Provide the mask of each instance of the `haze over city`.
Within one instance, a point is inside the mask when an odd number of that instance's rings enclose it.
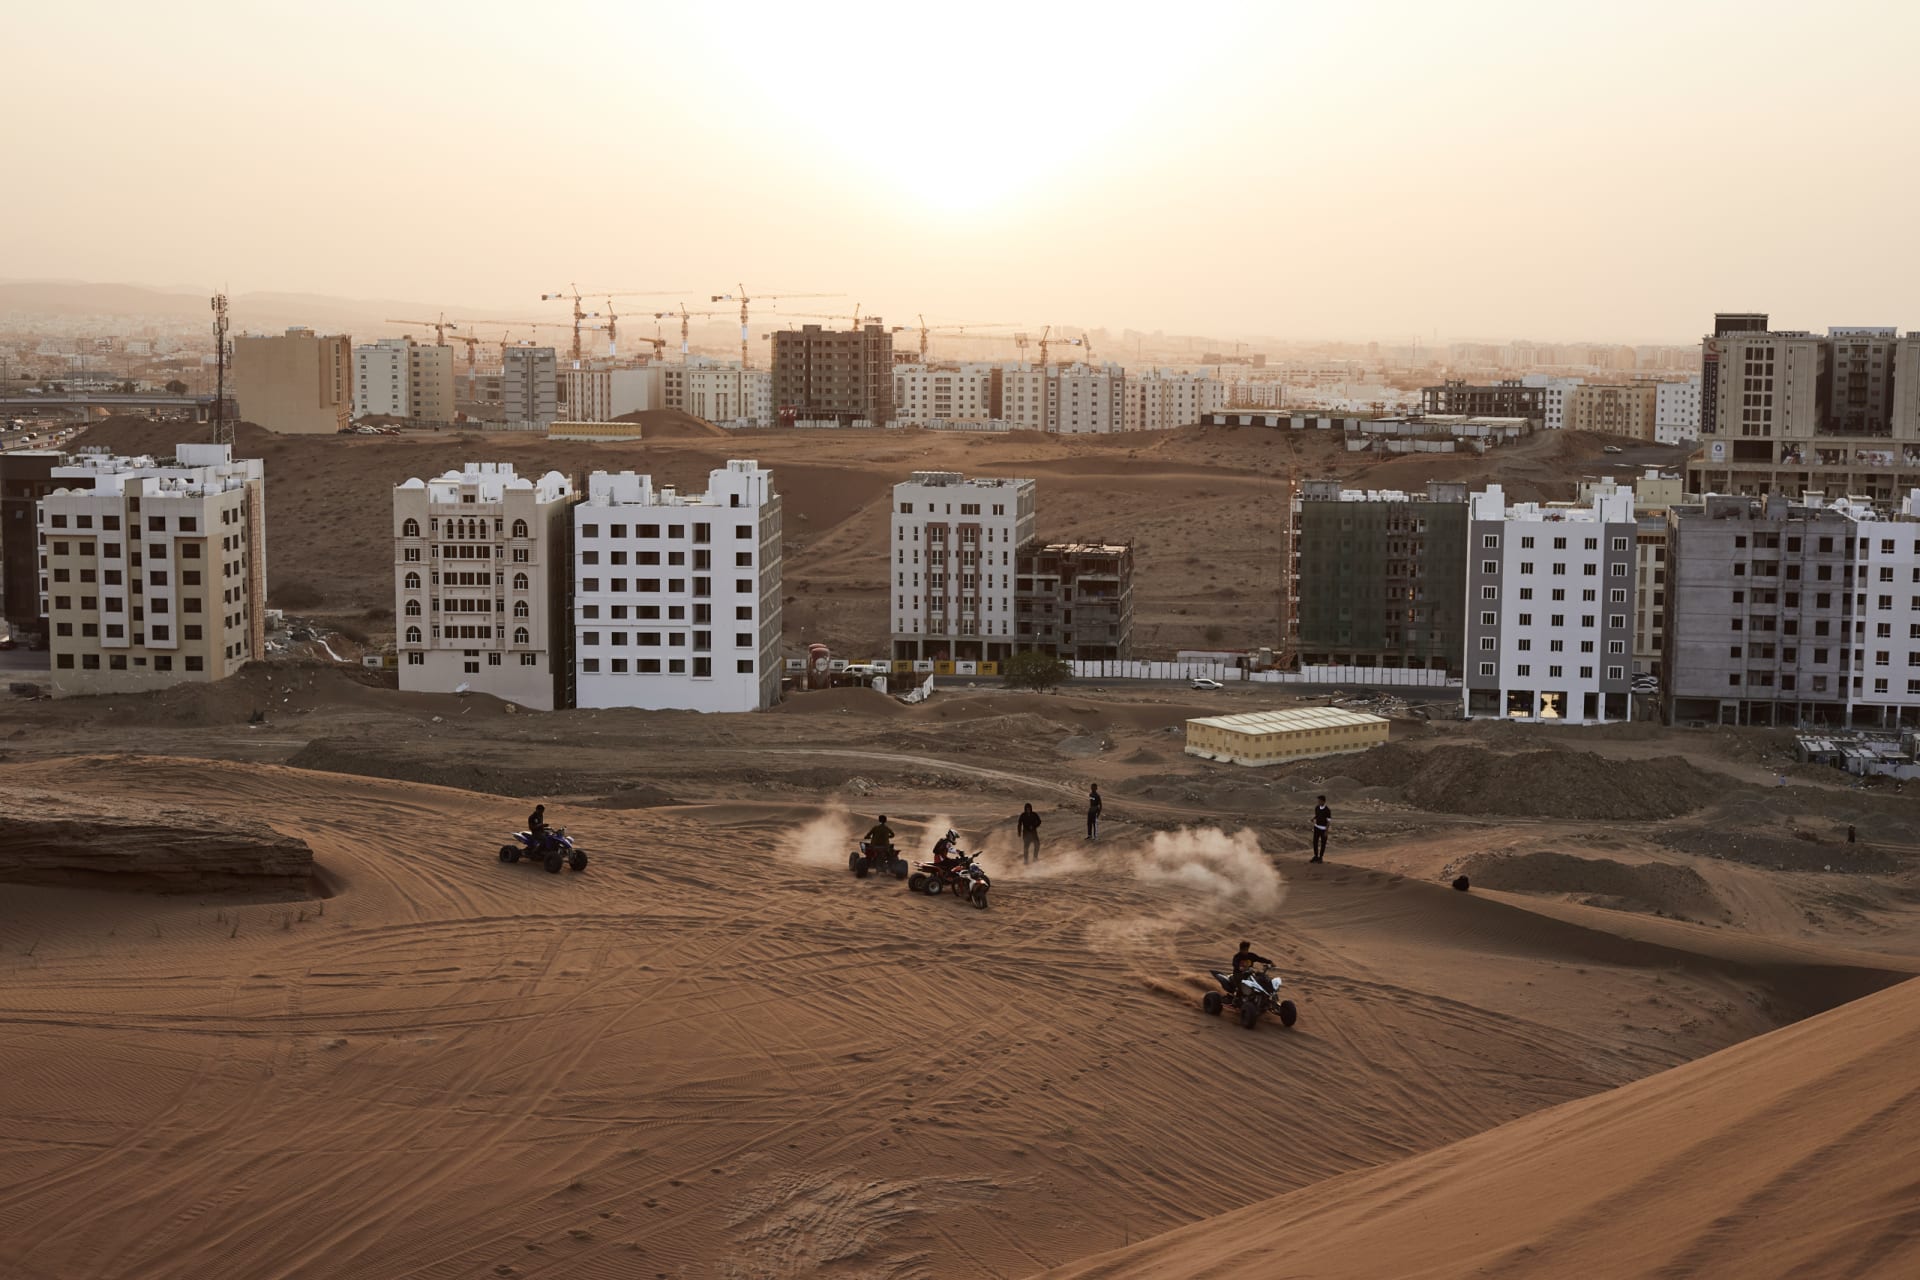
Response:
[[[1899,223],[1920,197],[1920,125],[1903,97],[1920,18],[1907,3],[1850,5],[1844,39],[1826,9],[1796,4],[1507,4],[925,5],[335,4],[320,15],[280,5],[21,5],[7,26],[11,93],[32,118],[8,140],[11,171],[33,177],[0,212],[0,275],[521,306],[573,279],[590,288],[836,292],[876,313],[1307,337],[1692,341],[1714,307],[1762,302],[1781,315],[1899,324],[1920,286],[1920,255],[1895,251]]]

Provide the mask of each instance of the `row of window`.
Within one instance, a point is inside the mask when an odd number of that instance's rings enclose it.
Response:
[[[174,518],[176,531],[183,533],[199,533],[197,516],[183,515]],[[114,514],[102,514],[100,528],[104,531],[118,531],[121,527],[121,517]],[[153,532],[166,532],[169,518],[163,516],[148,516],[146,529]],[[69,527],[67,513],[47,513],[50,528],[64,529]],[[78,513],[73,518],[72,528],[93,529],[93,515]],[[222,524],[240,523],[238,510],[222,507],[220,514]]]
[[[1608,680],[1619,680],[1625,678],[1623,665],[1613,665],[1606,668]],[[1479,666],[1480,675],[1484,677],[1493,677],[1497,675],[1496,663],[1483,661]],[[1531,664],[1518,664],[1515,669],[1516,678],[1531,678]],[[1564,678],[1564,668],[1560,665],[1549,665],[1547,669],[1547,678]],[[1582,665],[1578,669],[1580,679],[1593,679],[1595,667]]]
[[[502,536],[503,520],[497,517],[492,519],[490,531],[486,517],[464,517],[446,519],[444,536],[451,539],[476,539]],[[417,519],[409,517],[402,524],[401,537],[416,538],[421,537],[421,525]],[[516,539],[527,539],[530,532],[528,522],[523,519],[514,519],[509,536]],[[436,518],[429,520],[429,536],[442,537],[442,521]]]
[[[101,668],[100,654],[81,654],[79,658],[79,670],[97,670]],[[168,672],[173,671],[173,655],[153,655],[152,662],[154,670]],[[55,665],[57,669],[70,670],[76,668],[75,655],[70,653],[55,654]],[[188,655],[183,658],[184,671],[199,672],[204,670],[204,659],[198,655]],[[129,656],[123,654],[110,654],[108,670],[128,670]],[[132,661],[136,667],[146,665],[146,657],[135,655]]]
[[[1615,536],[1610,539],[1610,548],[1616,552],[1625,551],[1628,546],[1628,539],[1624,536]],[[1483,538],[1483,548],[1488,549],[1497,549],[1500,544],[1501,534],[1485,534]],[[1569,538],[1565,536],[1554,536],[1551,540],[1551,548],[1557,550],[1565,550],[1569,548]],[[1519,544],[1522,549],[1533,549],[1536,544],[1536,535],[1520,535]],[[1599,541],[1597,536],[1588,536],[1583,539],[1585,551],[1598,551]]]
[[[691,658],[692,667],[689,673],[686,659],[660,659],[640,658],[636,659],[614,658],[606,660],[606,674],[647,674],[690,675],[695,679],[712,678],[711,658]],[[598,658],[581,658],[580,673],[588,675],[601,674],[603,661]],[[755,659],[736,659],[736,674],[753,674],[755,670]]]
[[[669,647],[684,647],[688,641],[686,632],[671,632],[643,631],[637,632],[614,631],[606,633],[606,642],[612,646],[637,645],[643,647],[659,647],[663,642]],[[701,651],[711,646],[711,632],[695,630],[692,634],[694,648]],[[751,633],[736,633],[735,646],[741,648],[756,648],[756,637]],[[596,631],[581,632],[582,645],[596,646],[601,643],[603,633]]]
[[[657,539],[662,537],[662,526],[657,524],[609,524],[606,528],[606,536],[616,539]],[[712,526],[707,523],[695,523],[691,525],[693,543],[706,543],[712,541]],[[584,523],[579,528],[581,538],[596,538],[601,536],[603,527],[594,523]],[[665,526],[667,539],[686,538],[687,525],[674,524]],[[754,536],[754,527],[748,523],[735,526],[735,538],[751,540]]]
[[[1494,575],[1499,572],[1500,562],[1496,560],[1485,560],[1480,563],[1483,575]],[[1609,577],[1628,577],[1628,564],[1621,562],[1609,566]],[[1585,563],[1578,566],[1582,576],[1591,577],[1599,576],[1597,563]],[[1568,565],[1563,562],[1552,562],[1550,570],[1551,576],[1568,576]],[[1532,575],[1535,571],[1535,562],[1519,562],[1518,568],[1520,575]]]

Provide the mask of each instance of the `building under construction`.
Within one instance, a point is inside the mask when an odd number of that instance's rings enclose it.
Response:
[[[801,329],[777,331],[773,335],[773,398],[782,422],[866,422],[881,427],[892,419],[894,380],[891,331],[877,320],[848,331],[828,330],[817,324],[806,324]]]
[[[1537,424],[1545,420],[1545,388],[1527,386],[1512,380],[1490,385],[1471,385],[1461,380],[1448,380],[1442,385],[1422,389],[1423,411],[1425,415],[1458,415],[1533,419]]]
[[[1017,552],[1015,601],[1018,650],[1036,650],[1070,660],[1109,660],[1130,658],[1131,649],[1134,560],[1131,544],[1069,542],[1027,545]]]
[[[1302,482],[1290,508],[1288,644],[1302,664],[1444,670],[1456,677],[1462,672],[1468,533],[1467,486],[1459,483],[1429,483],[1425,493],[1343,490],[1332,480]]]

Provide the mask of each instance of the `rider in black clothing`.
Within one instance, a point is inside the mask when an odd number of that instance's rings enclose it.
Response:
[[[1248,941],[1243,940],[1231,963],[1231,980],[1229,991],[1237,996],[1241,979],[1252,971],[1254,964],[1272,964],[1269,959],[1252,951]]]
[[[528,828],[531,852],[543,853],[548,842],[548,830],[544,816],[544,804],[539,804],[531,813],[528,820]]]

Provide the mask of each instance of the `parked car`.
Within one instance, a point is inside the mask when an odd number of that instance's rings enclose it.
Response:
[[[1608,445],[1603,447],[1603,452],[1610,454],[1620,454],[1624,452],[1623,448],[1618,446]]]
[[[1224,687],[1222,682],[1202,677],[1192,679],[1191,687],[1196,690],[1217,690]]]

